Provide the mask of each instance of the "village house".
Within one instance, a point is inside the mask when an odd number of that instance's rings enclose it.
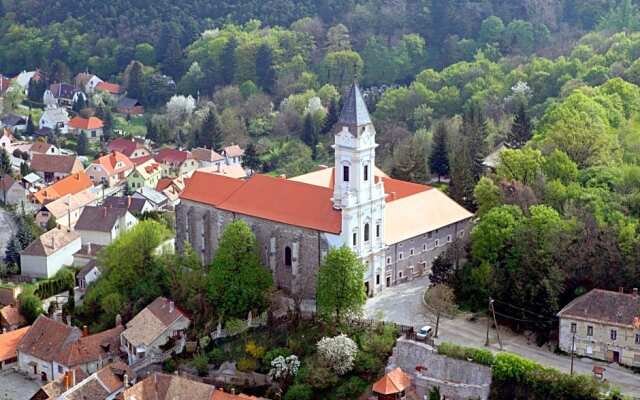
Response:
[[[18,132],[22,132],[26,130],[28,118],[25,116],[13,114],[6,114],[0,118],[0,127],[6,128],[10,130],[10,131],[14,133]]]
[[[12,132],[9,128],[2,128],[1,134],[0,137],[0,148],[5,150],[8,154],[12,154],[13,150],[13,146],[12,145],[14,140],[14,136]]]
[[[127,97],[123,97],[118,101],[117,108],[118,113],[133,116],[137,115],[141,115],[144,113],[144,109],[140,102],[136,99],[129,98]]]
[[[135,166],[135,168],[127,178],[128,187],[130,191],[135,191],[142,188],[155,188],[162,176],[162,166],[152,158],[140,164]]]
[[[151,206],[153,210],[161,210],[166,208],[168,204],[168,198],[163,193],[159,192],[152,188],[144,187],[138,189],[132,196],[135,198],[139,198],[148,201]]]
[[[227,165],[242,164],[242,160],[244,155],[244,150],[237,145],[231,145],[223,148],[222,154],[225,158]]]
[[[77,267],[85,266],[92,262],[97,260],[97,254],[106,246],[89,243],[83,245],[79,251],[74,254],[74,266]],[[78,275],[75,276],[78,277]]]
[[[107,147],[110,152],[116,151],[123,154],[133,161],[140,158],[150,156],[151,152],[143,139],[135,138],[131,138],[119,137],[111,141],[110,141]]]
[[[60,134],[67,134],[69,130],[69,116],[67,111],[63,108],[59,107],[53,108],[47,108],[42,114],[39,121],[39,125],[40,129],[48,128],[54,131],[57,129]]]
[[[94,93],[99,85],[104,81],[96,75],[84,72],[76,75],[74,79],[74,83],[76,87],[80,90],[90,94]]]
[[[75,226],[75,230],[79,233],[82,239],[82,246],[91,243],[105,246],[111,243],[124,232],[130,229],[137,224],[138,219],[125,209],[121,208],[100,207],[88,206],[83,211]]]
[[[190,173],[198,168],[198,161],[193,158],[190,152],[176,149],[167,148],[163,148],[154,156],[155,160],[161,164],[163,168],[162,175],[164,177],[180,177]]]
[[[76,275],[76,280],[79,290],[82,292],[87,291],[85,290],[103,274],[95,259],[93,259],[81,268]]]
[[[23,250],[20,253],[21,275],[36,278],[49,278],[53,276],[62,268],[73,264],[73,256],[81,247],[81,238],[79,233],[77,232],[59,228],[55,228],[43,234]]]
[[[123,154],[115,151],[114,151],[95,160],[87,167],[86,172],[95,185],[104,185],[108,187],[115,187],[126,181],[126,179],[133,169],[134,165],[130,159]]]
[[[221,389],[216,389],[214,386],[192,380],[184,377],[155,372],[133,386],[124,391],[124,400],[174,400],[178,399],[183,400],[264,400],[253,396],[241,394],[236,395],[231,393],[225,392]]]
[[[38,69],[33,71],[23,71],[18,74],[14,79],[16,83],[22,90],[25,96],[28,95],[28,88],[30,83],[33,78],[35,81],[39,81],[41,77]]]
[[[164,178],[159,181],[156,187],[156,191],[162,193],[167,199],[167,207],[171,209],[177,206],[180,202],[180,197],[183,192],[185,188],[185,179],[182,177],[175,178]]]
[[[55,155],[35,153],[30,163],[31,170],[43,178],[45,183],[55,182],[74,174],[82,172],[84,168],[81,162],[76,156],[68,155]]]
[[[239,179],[243,179],[248,176],[247,172],[244,167],[240,164],[233,164],[229,165],[225,164],[219,165],[219,164],[213,167],[207,167],[199,168],[197,171],[203,172],[225,176],[232,178]]]
[[[134,215],[139,215],[154,210],[153,207],[149,201],[143,198],[137,198],[129,195],[127,196],[111,196],[105,199],[102,205],[103,207],[116,208],[120,208],[125,209]]]
[[[17,346],[18,368],[23,372],[31,376],[37,377],[45,381],[55,380],[72,370],[79,369],[88,374],[92,374],[119,358],[120,352],[118,344],[120,335],[124,329],[122,325],[102,332],[90,335],[86,327],[83,331],[75,327],[70,326],[41,315],[36,320]]]
[[[58,199],[68,195],[74,195],[83,191],[93,188],[93,184],[88,176],[81,169],[80,171],[58,181],[34,193],[33,197],[36,202],[40,204],[44,204]]]
[[[119,396],[133,379],[134,374],[124,362],[117,361],[106,366],[79,382],[71,382],[71,372],[68,372],[66,390],[55,397],[56,400],[112,400],[120,397]]]
[[[122,332],[120,342],[122,349],[127,355],[129,365],[133,365],[139,361],[150,358],[162,356],[169,353],[178,354],[182,352],[186,339],[185,333],[191,322],[189,318],[176,306],[173,301],[163,297],[158,297],[126,324],[126,329]]]
[[[116,99],[122,95],[124,91],[122,87],[119,84],[107,82],[99,82],[95,87],[95,91],[98,92],[107,93]]]
[[[15,330],[24,326],[27,324],[26,321],[20,312],[17,305],[10,304],[0,308],[0,328],[3,333],[6,332]]]
[[[196,171],[188,180],[176,210],[176,244],[179,252],[188,241],[205,264],[211,262],[223,230],[229,222],[241,219],[249,225],[256,236],[263,262],[272,272],[275,285],[286,292],[300,295],[304,298],[303,307],[313,308],[315,296],[315,280],[321,260],[331,248],[346,246],[353,250],[366,268],[363,285],[370,296],[390,287],[429,273],[433,260],[450,246],[453,241],[466,235],[472,214],[436,188],[390,178],[375,166],[375,129],[357,85],[353,85],[345,99],[335,135],[335,165],[292,179],[255,175],[245,181]]]
[[[29,330],[30,326],[0,334],[0,370],[6,369],[17,362],[17,351],[16,351],[18,344]]]
[[[47,105],[52,105],[51,98],[55,99],[58,106],[70,108],[81,96],[86,103],[88,99],[85,93],[75,87],[74,85],[66,83],[55,83],[50,85],[49,89],[44,92],[43,97],[43,102]]]
[[[17,205],[24,204],[28,202],[28,196],[29,192],[21,181],[17,181],[9,175],[4,175],[0,180],[0,198],[4,204],[13,205]]]
[[[64,374],[53,380],[51,380],[43,385],[29,400],[47,400],[56,399],[64,393],[90,376],[77,367],[75,369],[68,371]]]
[[[58,155],[61,154],[60,149],[54,145],[48,143],[44,141],[35,141],[29,148],[29,158],[33,158],[34,154]]]
[[[75,116],[69,123],[70,133],[78,136],[84,133],[88,139],[93,141],[100,140],[103,134],[103,129],[104,125],[102,120],[96,117],[83,118],[79,116]]]
[[[636,288],[630,293],[594,289],[589,292],[575,299],[567,305],[557,314],[560,320],[559,337],[559,349],[569,353],[573,350],[578,357],[588,357],[633,367],[640,367],[640,296]]]
[[[48,202],[36,213],[35,220],[40,226],[45,227],[52,217],[58,226],[66,228],[74,228],[75,224],[82,213],[84,207],[97,204],[97,196],[93,188],[90,188],[74,194],[68,194],[55,200]]]
[[[211,149],[203,148],[195,148],[190,151],[193,158],[198,161],[200,167],[216,167],[221,166],[226,164],[226,159],[221,155],[215,151]]]

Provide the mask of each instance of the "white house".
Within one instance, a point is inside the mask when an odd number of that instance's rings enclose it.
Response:
[[[7,175],[0,178],[0,201],[6,204],[13,205],[19,205],[23,203],[27,203],[28,201],[27,197],[28,191],[24,186],[22,182],[14,180],[11,176]]]
[[[152,188],[145,187],[141,187],[131,196],[134,198],[145,199],[151,206],[153,210],[160,210],[165,208],[168,204],[169,199],[163,193],[159,192]]]
[[[81,246],[81,238],[78,232],[72,231],[65,229],[55,228],[43,234],[20,253],[21,273],[23,276],[27,276],[35,278],[49,278],[53,276],[64,266],[71,266],[73,263],[73,254],[80,250]]]
[[[119,337],[124,329],[122,325],[90,336],[86,327],[84,332],[77,328],[62,323],[41,315],[36,320],[17,346],[18,369],[30,376],[36,377],[46,381],[56,380],[70,371],[78,368],[87,374],[92,374],[99,370],[105,365],[117,359],[120,353],[119,344]]]
[[[89,243],[101,245],[105,246],[111,243],[120,235],[137,224],[138,220],[125,208],[100,207],[86,206],[76,223],[75,228],[82,238],[82,244],[85,245]]]
[[[243,159],[244,154],[244,150],[240,146],[236,145],[230,145],[232,146],[227,146],[223,148],[222,153],[226,160],[227,165],[241,164]]]
[[[68,132],[69,116],[66,110],[60,107],[54,108],[47,108],[43,113],[39,121],[39,128],[49,128],[53,130],[58,128],[61,134],[67,134]]]
[[[95,259],[90,261],[80,270],[76,276],[76,280],[79,288],[82,291],[86,290],[90,284],[96,281],[100,277],[102,273],[95,260]]]
[[[182,311],[175,306],[174,302],[163,297],[159,297],[150,304],[126,324],[126,328],[120,336],[121,349],[127,354],[129,365],[133,364],[148,357],[162,354],[168,351],[178,354],[182,352],[186,338],[185,333],[191,322]],[[170,350],[164,350],[160,347],[166,345],[171,339],[176,345]]]

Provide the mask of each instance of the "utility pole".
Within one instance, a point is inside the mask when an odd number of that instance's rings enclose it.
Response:
[[[487,315],[487,319],[486,334],[485,346],[487,347],[490,345],[489,336],[491,322],[491,318],[490,315]],[[488,314],[491,307],[491,303],[492,301],[490,297],[489,299],[489,303]]]
[[[489,301],[489,303],[491,311],[493,315],[494,325],[495,323],[496,332],[500,348],[501,351],[503,348],[502,342],[500,338],[499,332],[499,328],[496,317],[494,306],[494,301],[490,296]]]
[[[575,345],[575,333],[573,333],[572,337],[571,356],[570,375],[573,375],[574,369],[574,363]]]

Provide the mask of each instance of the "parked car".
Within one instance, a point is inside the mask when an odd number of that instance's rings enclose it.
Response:
[[[416,339],[419,340],[425,340],[433,335],[433,328],[430,326],[426,325],[419,329],[417,333],[416,334]]]

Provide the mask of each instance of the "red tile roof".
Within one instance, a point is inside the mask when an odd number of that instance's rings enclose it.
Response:
[[[107,82],[101,82],[96,85],[96,89],[99,90],[108,92],[112,94],[119,94],[123,91],[122,90],[121,86],[118,84]]]
[[[147,155],[149,156],[145,156],[132,159],[130,160],[135,164],[133,165],[138,166],[150,160],[155,160],[155,158],[151,155]]]
[[[98,129],[103,128],[104,125],[102,120],[96,117],[84,118],[77,116],[69,121],[69,127],[77,129],[87,130]]]
[[[410,376],[403,372],[401,368],[396,368],[387,374],[373,385],[373,392],[380,394],[387,395],[400,393],[405,390],[411,386],[411,380]]]
[[[112,357],[119,353],[119,349],[120,335],[125,328],[121,325],[108,330],[88,336],[82,337],[71,345],[69,349],[59,356],[58,362],[68,367],[86,364],[100,359],[104,360]]]
[[[120,137],[110,141],[107,147],[109,151],[116,151],[120,152],[129,157],[134,153],[136,149],[145,147],[144,144],[133,138]]]
[[[65,173],[70,174],[82,171],[82,163],[75,156],[69,155],[57,155],[36,153],[33,154],[30,166],[33,171],[40,172]]]
[[[16,349],[19,343],[22,339],[27,333],[31,327],[24,327],[4,334],[0,334],[0,362],[1,362],[16,358]]]
[[[384,191],[386,195],[386,202],[390,202],[414,195],[431,189],[430,186],[408,182],[391,178],[380,177],[376,177],[376,181],[382,179],[384,186]]]
[[[92,187],[93,185],[88,175],[84,172],[80,172],[62,179],[50,186],[45,188],[34,194],[34,197],[41,205],[47,201],[52,201],[67,195],[73,195]]]
[[[333,191],[327,188],[263,175],[256,175],[245,181],[241,181],[218,175],[196,172],[192,177],[186,181],[186,187],[180,198],[211,205],[220,209],[296,226],[337,234],[341,232],[341,212],[334,209],[332,201]]]
[[[92,164],[98,164],[102,166],[102,167],[109,176],[125,171],[129,170],[134,168],[134,164],[128,157],[121,153],[117,151],[112,151],[112,152],[97,159],[92,162]]]
[[[180,164],[189,158],[191,158],[191,154],[189,152],[176,149],[167,148],[163,148],[156,154],[154,158],[158,161],[164,163],[175,163]]]
[[[0,315],[4,321],[8,324],[13,326],[14,325],[21,326],[26,324],[26,321],[20,312],[18,307],[14,305],[8,305],[0,309]]]
[[[59,355],[65,353],[69,348],[71,344],[80,338],[81,334],[80,330],[49,318],[41,314],[36,320],[28,332],[22,339],[17,346],[17,350],[21,352],[32,356],[44,361],[52,361],[57,360]]]

